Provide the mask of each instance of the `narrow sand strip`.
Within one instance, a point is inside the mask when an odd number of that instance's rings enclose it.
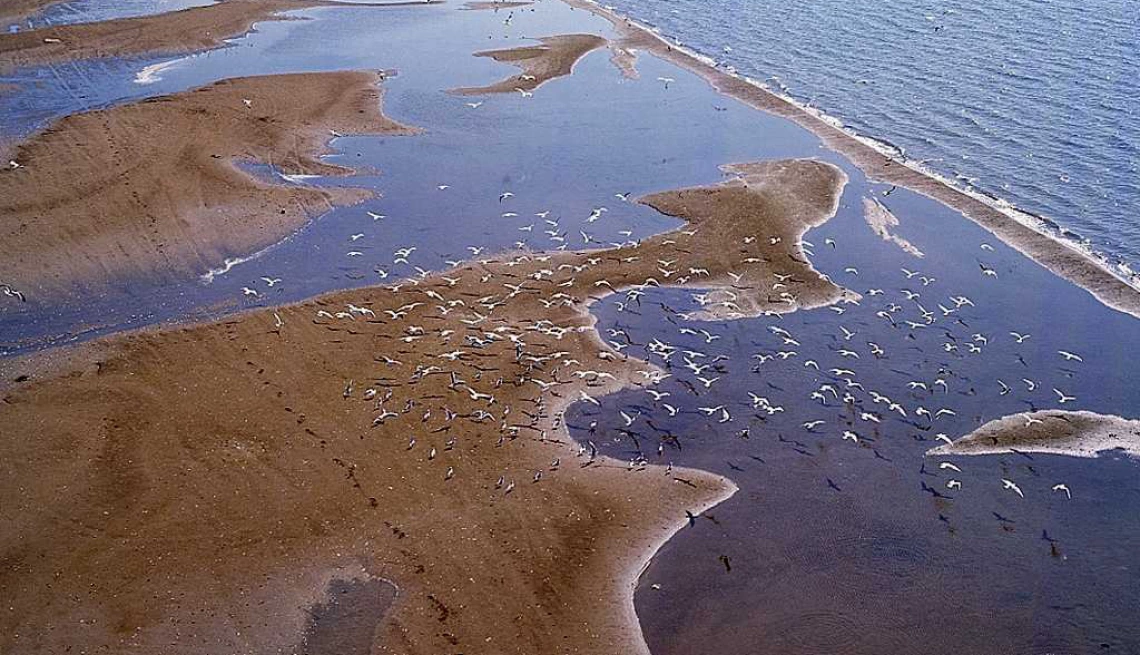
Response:
[[[927,452],[928,456],[1003,454],[1016,451],[1086,457],[1095,457],[1104,451],[1119,450],[1140,458],[1140,421],[1082,411],[1047,410],[1012,415],[989,422],[968,435],[955,440],[953,444],[942,445]]]
[[[884,154],[871,145],[815,114],[746,79],[715,67],[686,50],[672,45],[648,29],[591,0],[562,0],[571,6],[584,9],[609,20],[623,36],[618,44],[628,52],[644,50],[701,76],[717,90],[760,110],[789,119],[820,137],[826,146],[849,159],[871,178],[913,190],[956,210],[1055,274],[1087,290],[1108,307],[1140,318],[1140,292],[1089,254],[1005,213],[993,203],[984,201]]]
[[[844,292],[814,271],[799,252],[798,235],[832,215],[846,179],[836,167],[815,161],[785,161],[733,167],[743,177],[723,185],[656,194],[645,200],[692,221],[686,228],[624,248],[581,253],[523,254],[468,264],[414,284],[341,292],[301,304],[239,315],[218,323],[114,336],[62,354],[58,350],[2,362],[9,384],[0,403],[0,493],[9,500],[1,505],[0,650],[7,653],[156,649],[192,643],[203,652],[293,652],[309,633],[309,607],[323,598],[333,570],[394,581],[401,592],[374,645],[376,653],[647,653],[632,604],[636,578],[656,549],[683,524],[685,510],[700,512],[732,494],[733,484],[713,474],[589,458],[568,437],[561,412],[578,399],[649,384],[664,371],[611,350],[594,330],[590,304],[633,285],[682,284],[723,287],[744,298],[748,309],[784,311],[839,299]],[[776,274],[787,275],[791,300],[766,295]],[[677,260],[678,273],[663,271],[659,260]]]
[[[544,37],[537,40],[543,45],[477,52],[475,56],[489,58],[519,67],[522,71],[519,75],[513,76],[494,84],[480,87],[466,87],[455,89],[451,92],[462,95],[478,95],[498,93],[530,92],[549,80],[571,74],[574,65],[586,54],[606,44],[606,39],[587,33]]]
[[[427,6],[439,4],[444,0],[415,0],[368,3],[341,3],[334,0],[227,0],[216,4],[160,14],[99,22],[47,27],[35,30],[0,34],[0,73],[10,72],[16,68],[51,65],[69,61],[155,54],[182,54],[220,47],[229,39],[245,34],[259,21],[285,19],[281,12],[321,6],[359,7],[388,7]]]
[[[520,8],[533,5],[534,1],[524,0],[479,0],[467,2],[463,5],[462,10],[494,10]]]
[[[0,278],[25,292],[31,301],[81,285],[94,288],[128,276],[190,276],[220,266],[230,253],[256,251],[279,240],[333,205],[351,203],[369,196],[362,189],[328,189],[263,183],[234,166],[236,160],[272,164],[287,172],[338,175],[346,170],[320,162],[332,133],[411,134],[413,130],[385,118],[381,112],[377,73],[342,72],[233,79],[166,97],[65,117],[16,147],[12,155],[21,168],[1,171],[0,234],[6,253],[0,264]]]

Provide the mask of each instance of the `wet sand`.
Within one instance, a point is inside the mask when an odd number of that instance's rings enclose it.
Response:
[[[590,0],[562,0],[574,7],[584,9],[607,19],[623,36],[618,45],[628,56],[642,49],[705,78],[714,88],[755,108],[790,120],[817,135],[827,147],[844,156],[866,173],[869,178],[910,189],[953,208],[1051,272],[1087,290],[1108,307],[1140,318],[1140,291],[1118,277],[1089,255],[1008,215],[988,202],[972,196],[883,153],[821,117],[749,81],[712,66],[639,25]]]
[[[833,214],[846,177],[832,165],[804,160],[735,167],[747,177],[714,187],[663,193],[645,200],[691,220],[689,227],[616,250],[511,256],[469,264],[416,283],[334,294],[298,305],[243,314],[215,324],[120,335],[61,354],[57,349],[5,363],[10,382],[0,407],[4,457],[0,486],[4,495],[0,582],[7,610],[0,619],[0,648],[13,653],[194,644],[206,650],[294,648],[305,639],[311,609],[327,602],[329,584],[347,569],[393,581],[402,591],[373,652],[646,652],[632,605],[636,579],[657,548],[685,523],[684,510],[700,512],[733,494],[733,484],[709,473],[589,458],[566,434],[561,413],[571,402],[650,382],[664,372],[611,350],[593,329],[590,303],[654,277],[673,284],[721,285],[751,299],[753,309],[791,310],[792,302],[763,300],[775,273],[789,274],[788,289],[804,304],[834,301],[843,294],[799,257],[798,234]],[[709,272],[665,275],[663,259]],[[745,276],[730,283],[729,269]]]
[[[893,214],[878,200],[864,197],[863,202],[865,220],[872,230],[885,241],[893,243],[909,254],[920,258],[924,256],[923,252],[907,240],[897,235],[892,233],[892,229],[900,225],[899,219]]]
[[[271,164],[290,174],[340,175],[348,171],[319,161],[333,132],[404,135],[414,131],[383,117],[377,73],[347,72],[233,79],[171,96],[65,117],[16,147],[11,155],[21,167],[0,172],[5,194],[0,200],[5,257],[0,264],[0,279],[23,291],[31,299],[80,287],[96,288],[130,276],[197,276],[220,264],[230,254],[252,252],[276,242],[333,205],[351,203],[369,196],[364,190],[265,184],[234,166],[239,161]]]
[[[927,456],[984,455],[1020,452],[1052,454],[1079,457],[1095,457],[1106,451],[1119,450],[1140,458],[1140,421],[1082,411],[1047,410],[1011,415],[987,423],[968,435],[955,440],[953,444],[942,445],[927,452]]]
[[[521,69],[521,73],[494,84],[480,87],[463,87],[452,91],[461,95],[479,95],[499,93],[530,92],[550,80],[571,74],[574,65],[586,54],[606,44],[606,40],[599,36],[587,34],[571,34],[538,38],[542,45],[517,47],[508,49],[475,52],[476,57],[487,57],[497,61],[514,65]]]

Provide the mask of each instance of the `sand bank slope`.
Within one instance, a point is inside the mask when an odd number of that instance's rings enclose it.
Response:
[[[459,95],[477,95],[523,91],[529,92],[552,79],[570,74],[576,62],[589,52],[606,44],[606,40],[599,36],[587,34],[572,34],[540,38],[541,45],[477,52],[475,56],[492,58],[497,61],[518,66],[522,71],[519,75],[513,76],[494,84],[481,87],[466,87],[452,90]]]
[[[662,371],[608,349],[594,329],[588,305],[654,276],[664,279],[661,258],[710,271],[667,277],[671,284],[720,284],[730,269],[765,287],[775,272],[789,273],[788,290],[803,296],[838,296],[796,253],[795,235],[832,214],[845,179],[833,166],[807,161],[768,164],[727,185],[662,194],[652,200],[693,220],[690,228],[620,249],[582,253],[524,254],[470,264],[412,284],[340,293],[302,304],[238,316],[220,323],[107,339],[76,352],[65,369],[36,374],[40,354],[15,362],[34,378],[7,388],[0,404],[0,495],[0,561],[0,650],[6,653],[63,652],[69,647],[206,652],[291,652],[312,632],[307,623],[333,583],[390,579],[400,590],[373,653],[646,653],[633,609],[633,581],[651,553],[684,522],[684,510],[701,511],[734,492],[731,483],[710,474],[589,458],[567,439],[561,411],[574,400],[648,382]]]
[[[1082,457],[1094,457],[1104,451],[1118,449],[1140,457],[1140,421],[1082,411],[1047,410],[1008,416],[989,422],[950,445],[943,445],[928,451],[927,455],[978,455],[1007,453],[1012,451],[1046,453]]]
[[[383,117],[380,111],[378,79],[375,73],[347,72],[231,79],[200,89],[129,105],[66,117],[17,147],[13,155],[21,168],[0,172],[0,234],[6,253],[0,264],[0,279],[25,292],[31,298],[79,284],[95,286],[127,276],[200,274],[232,254],[250,252],[275,242],[333,204],[359,200],[365,192],[268,185],[235,168],[234,161],[269,162],[289,173],[338,174],[344,171],[319,161],[333,130],[348,133],[408,134],[410,130]]]

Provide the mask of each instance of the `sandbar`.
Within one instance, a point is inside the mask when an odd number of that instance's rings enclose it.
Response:
[[[928,451],[927,456],[1001,454],[1013,452],[1025,452],[1064,455],[1078,457],[1095,457],[1106,451],[1122,451],[1134,457],[1140,457],[1140,421],[1085,411],[1044,410],[1010,415],[987,423],[968,435]]]
[[[643,200],[690,221],[686,227],[626,247],[586,252],[515,253],[467,264],[413,283],[340,292],[295,305],[248,312],[214,323],[120,334],[60,354],[57,349],[4,362],[8,385],[0,402],[1,487],[0,532],[0,650],[11,653],[168,648],[191,643],[205,652],[296,650],[312,632],[311,614],[326,603],[331,580],[389,580],[401,591],[376,632],[373,653],[647,653],[632,603],[636,579],[654,552],[685,523],[685,510],[699,513],[733,494],[735,485],[714,474],[596,457],[569,439],[562,416],[568,404],[632,386],[650,386],[664,371],[610,349],[595,331],[589,305],[631,287],[662,285],[719,286],[746,300],[741,309],[784,311],[843,298],[844,291],[816,273],[800,254],[799,234],[832,216],[847,178],[834,166],[809,159],[733,166],[736,177],[721,185],[659,193]],[[789,275],[787,298],[768,294],[775,273]]]
[[[13,148],[12,156],[21,167],[1,171],[0,230],[6,253],[0,264],[0,279],[23,291],[30,300],[80,287],[97,287],[136,276],[193,277],[219,265],[229,254],[253,252],[276,242],[334,205],[356,202],[370,195],[364,190],[265,184],[235,166],[238,161],[269,163],[286,173],[337,175],[348,171],[319,161],[334,133],[405,135],[415,131],[385,118],[381,112],[379,75],[370,71],[237,78],[169,96],[64,117]]]

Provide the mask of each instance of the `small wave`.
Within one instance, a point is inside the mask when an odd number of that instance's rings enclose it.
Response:
[[[256,253],[247,257],[243,257],[229,258],[225,259],[221,267],[209,269],[207,272],[198,277],[204,284],[209,284],[213,282],[215,278],[226,274],[234,267],[241,264],[256,258],[259,253]]]

